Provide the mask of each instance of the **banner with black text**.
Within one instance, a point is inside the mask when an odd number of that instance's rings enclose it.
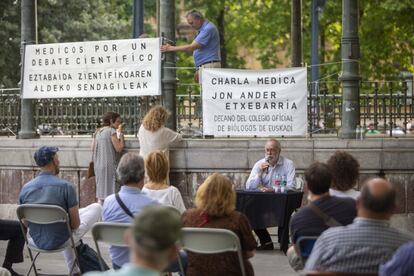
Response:
[[[26,45],[24,51],[24,57],[22,85],[22,98],[60,98],[93,97],[140,96],[149,95],[161,95],[161,69],[160,38],[145,38],[143,39],[134,39],[64,43]]]
[[[273,136],[306,136],[307,124],[307,73],[306,68],[295,68],[264,70],[250,70],[207,68],[201,68],[203,112],[203,135],[226,136],[260,136],[264,137]]]

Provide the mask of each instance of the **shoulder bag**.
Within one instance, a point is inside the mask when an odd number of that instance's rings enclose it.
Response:
[[[121,199],[118,192],[117,194],[116,192],[115,197],[118,203],[123,210],[129,217],[134,218],[134,216],[131,211],[127,208]]]
[[[84,243],[80,239],[80,243],[76,248],[77,253],[79,262],[80,269],[82,274],[91,271],[104,271],[109,270],[108,266],[102,258],[102,260],[103,268],[101,268],[99,260],[99,257],[96,251],[89,246],[89,245]]]
[[[323,220],[326,225],[330,227],[343,226],[343,225],[333,218],[324,213],[321,209],[314,204],[315,203],[310,202],[309,206],[314,213]]]

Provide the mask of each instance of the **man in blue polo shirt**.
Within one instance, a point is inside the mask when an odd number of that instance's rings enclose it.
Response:
[[[36,151],[34,155],[35,162],[40,168],[41,172],[32,180],[24,185],[20,193],[19,200],[19,204],[34,204],[57,205],[68,211],[73,237],[76,244],[92,227],[100,218],[102,208],[99,204],[95,203],[81,209],[78,208],[78,202],[74,186],[69,182],[58,177],[60,169],[60,164],[57,152],[60,150],[56,147],[51,147],[43,146]],[[34,244],[41,249],[50,250],[56,249],[70,244],[69,235],[66,225],[62,223],[57,223],[46,225],[40,225],[29,222],[28,229],[29,242]],[[75,259],[74,250],[69,247],[64,252],[65,259],[70,272]],[[75,273],[79,272],[79,268],[75,268]]]
[[[164,52],[189,51],[193,51],[193,56],[197,71],[195,75],[196,82],[198,79],[198,68],[221,68],[220,45],[220,40],[219,33],[215,25],[203,17],[203,16],[199,11],[193,10],[187,14],[186,18],[189,25],[190,25],[198,31],[197,35],[192,43],[179,46],[175,46],[167,44],[161,46],[161,51]]]

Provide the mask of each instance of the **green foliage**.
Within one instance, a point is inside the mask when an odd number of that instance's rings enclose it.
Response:
[[[361,7],[360,41],[361,45],[361,70],[364,78],[379,79],[395,79],[403,69],[408,70],[414,73],[413,60],[414,50],[414,26],[413,22],[414,8],[414,2],[410,0],[393,1],[393,0],[372,1],[365,1]]]
[[[262,68],[274,68],[290,62],[290,24],[291,0],[185,0],[185,10],[198,9],[217,26],[224,35],[222,49],[226,57],[226,68],[246,68],[246,60],[241,51],[248,52],[259,61]],[[409,70],[413,73],[414,26],[413,22],[414,4],[413,0],[360,0],[360,18],[359,35],[361,51],[361,73],[363,80],[384,79],[396,79],[402,70]],[[45,43],[130,38],[132,33],[132,18],[133,0],[73,0],[69,1],[51,0],[38,1],[39,43]],[[0,4],[0,39],[2,47],[0,54],[0,87],[16,87],[19,80],[20,44],[20,12],[21,0],[2,0]],[[340,61],[340,54],[342,1],[326,1],[320,20],[321,47],[320,54],[321,63],[326,63]],[[311,1],[302,1],[303,43],[304,62],[310,64],[310,9]],[[177,66],[190,67],[194,66],[191,54],[185,53],[177,53]],[[156,0],[145,0],[145,19],[156,18]],[[337,73],[342,69],[339,63],[320,67],[321,78]],[[178,70],[177,75],[181,84],[192,82],[194,70]],[[145,32],[155,36],[154,27],[145,23]],[[178,93],[185,93],[185,86],[178,86]],[[176,0],[177,16],[179,12],[179,3],[183,0]],[[329,80],[337,80],[337,76],[333,75]],[[192,41],[179,41],[178,44],[188,43]]]
[[[280,65],[282,61],[290,57],[288,56],[277,57],[278,53],[289,49],[290,41],[290,0],[281,0],[277,1],[271,0],[230,0],[212,1],[207,6],[207,1],[196,0],[186,1],[188,9],[196,8],[204,13],[207,18],[217,24],[216,19],[221,9],[225,11],[225,49],[228,55],[227,67],[238,68],[245,68],[245,62],[240,55],[238,51],[242,48],[253,54],[255,58],[260,61],[262,68],[274,68]],[[307,15],[304,11],[303,16],[307,19]],[[310,1],[303,1],[305,3]]]
[[[228,52],[229,60],[237,60],[237,52],[233,50],[244,46],[251,50],[264,68],[276,68],[280,63],[280,58],[275,54],[290,48],[290,0],[275,1],[271,0],[222,0],[207,4],[207,1],[195,0],[187,2],[188,8],[197,8],[204,12],[208,18],[215,18],[220,8],[224,6],[225,14],[225,20],[226,48]],[[391,0],[369,0],[360,2],[360,25],[359,34],[361,49],[361,74],[364,79],[392,79],[398,76],[401,70],[407,69],[413,72],[414,26],[412,22],[414,11],[414,2],[410,0],[395,1]],[[320,51],[321,63],[340,61],[340,53],[342,25],[342,1],[326,1],[320,20],[320,32],[321,36]],[[310,64],[310,12],[311,1],[302,1],[303,43],[304,62]],[[337,73],[341,70],[340,64],[332,64],[320,67],[320,76],[322,77]],[[234,68],[243,67],[243,62],[229,62]],[[290,54],[288,50],[287,55],[281,58],[285,60],[290,58]],[[338,78],[334,74],[333,79]]]
[[[0,2],[0,41],[1,45],[0,58],[0,88],[8,88],[17,87],[20,77],[20,69],[19,65],[20,59],[20,25],[15,22],[20,22],[20,5],[18,1],[8,0],[4,0]]]
[[[341,54],[342,16],[342,1],[327,1],[319,18],[320,48],[320,63],[326,63],[337,62],[341,60]],[[332,80],[334,81],[338,79],[338,76],[341,70],[341,63],[331,64],[318,67],[320,68],[319,74],[320,78],[328,81]],[[310,4],[308,8],[309,19],[308,24],[306,27],[309,31],[307,40],[308,50],[305,60],[309,65],[311,59],[310,55],[311,49],[311,36],[310,32],[311,28],[310,14],[311,10]]]
[[[177,95],[184,95],[188,94],[188,89],[192,89],[193,94],[199,94],[200,90],[198,85],[194,82],[194,75],[195,71],[193,59],[191,54],[183,52],[177,52],[177,66],[180,67],[176,71],[178,81],[177,84],[177,89],[176,91]],[[179,41],[177,45],[189,43],[184,41]]]
[[[63,1],[49,0],[40,2],[38,9],[39,27],[39,43],[49,43],[62,42],[83,41],[104,40],[117,39],[131,37],[132,27],[125,10],[126,6],[121,5],[120,14],[116,13],[117,9],[112,6],[110,2],[103,0],[96,1],[79,0]]]
[[[68,1],[52,0],[38,0],[38,43],[48,43],[82,41],[106,40],[115,39],[123,39],[132,37],[132,26],[133,0],[96,0],[92,1],[86,0],[72,0]],[[21,0],[2,0],[0,3],[0,40],[2,45],[0,55],[0,87],[17,87],[20,77],[20,18]],[[146,18],[154,17],[156,8],[155,1],[151,0],[144,0],[146,14]],[[151,35],[156,35],[151,25],[145,24],[144,30]]]

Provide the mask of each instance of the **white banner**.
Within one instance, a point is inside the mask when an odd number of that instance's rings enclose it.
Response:
[[[29,45],[25,46],[22,91],[22,98],[59,98],[94,97],[161,95],[161,75],[160,38],[146,38],[144,39],[134,39],[102,41]]]
[[[203,110],[203,129],[204,135],[225,136],[306,136],[307,124],[307,73],[306,68],[296,68],[265,70],[245,70],[209,68],[201,70]]]

